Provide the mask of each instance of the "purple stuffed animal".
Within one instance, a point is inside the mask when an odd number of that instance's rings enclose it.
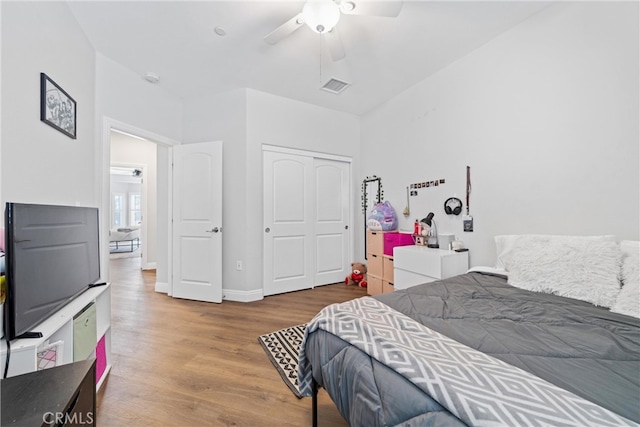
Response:
[[[396,212],[389,202],[385,201],[384,203],[377,203],[372,210],[367,220],[367,227],[371,230],[381,230],[383,231],[396,230],[398,224]]]

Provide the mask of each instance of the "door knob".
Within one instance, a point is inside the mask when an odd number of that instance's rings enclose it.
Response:
[[[268,226],[266,229],[265,227],[265,232],[268,233],[270,232],[270,228]]]
[[[344,230],[347,230],[349,229],[349,226],[347,225],[346,224],[344,228],[346,229]]]
[[[206,232],[211,233],[217,233],[222,230],[220,229],[222,228],[216,227],[215,227],[210,230],[206,230]]]

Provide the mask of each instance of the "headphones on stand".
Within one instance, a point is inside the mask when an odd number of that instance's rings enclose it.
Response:
[[[444,202],[444,209],[446,214],[449,215],[458,215],[462,212],[462,208],[463,206],[462,202],[459,198],[455,197],[451,197]]]

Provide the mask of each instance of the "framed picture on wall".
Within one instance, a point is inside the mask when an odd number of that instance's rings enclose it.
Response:
[[[45,123],[72,138],[76,140],[76,101],[65,91],[49,77],[45,73],[41,73],[41,92],[40,119]]]

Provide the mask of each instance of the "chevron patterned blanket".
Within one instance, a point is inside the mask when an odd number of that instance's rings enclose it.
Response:
[[[521,369],[466,346],[419,323],[374,298],[364,297],[358,299],[325,307],[308,325],[301,348],[298,374],[301,393],[306,396],[311,395],[312,367],[305,355],[305,346],[308,336],[318,330],[323,330],[340,338],[395,371],[426,393],[460,420],[468,425],[479,426],[519,426],[530,425],[583,426],[587,425],[614,426],[639,425],[631,421]]]

